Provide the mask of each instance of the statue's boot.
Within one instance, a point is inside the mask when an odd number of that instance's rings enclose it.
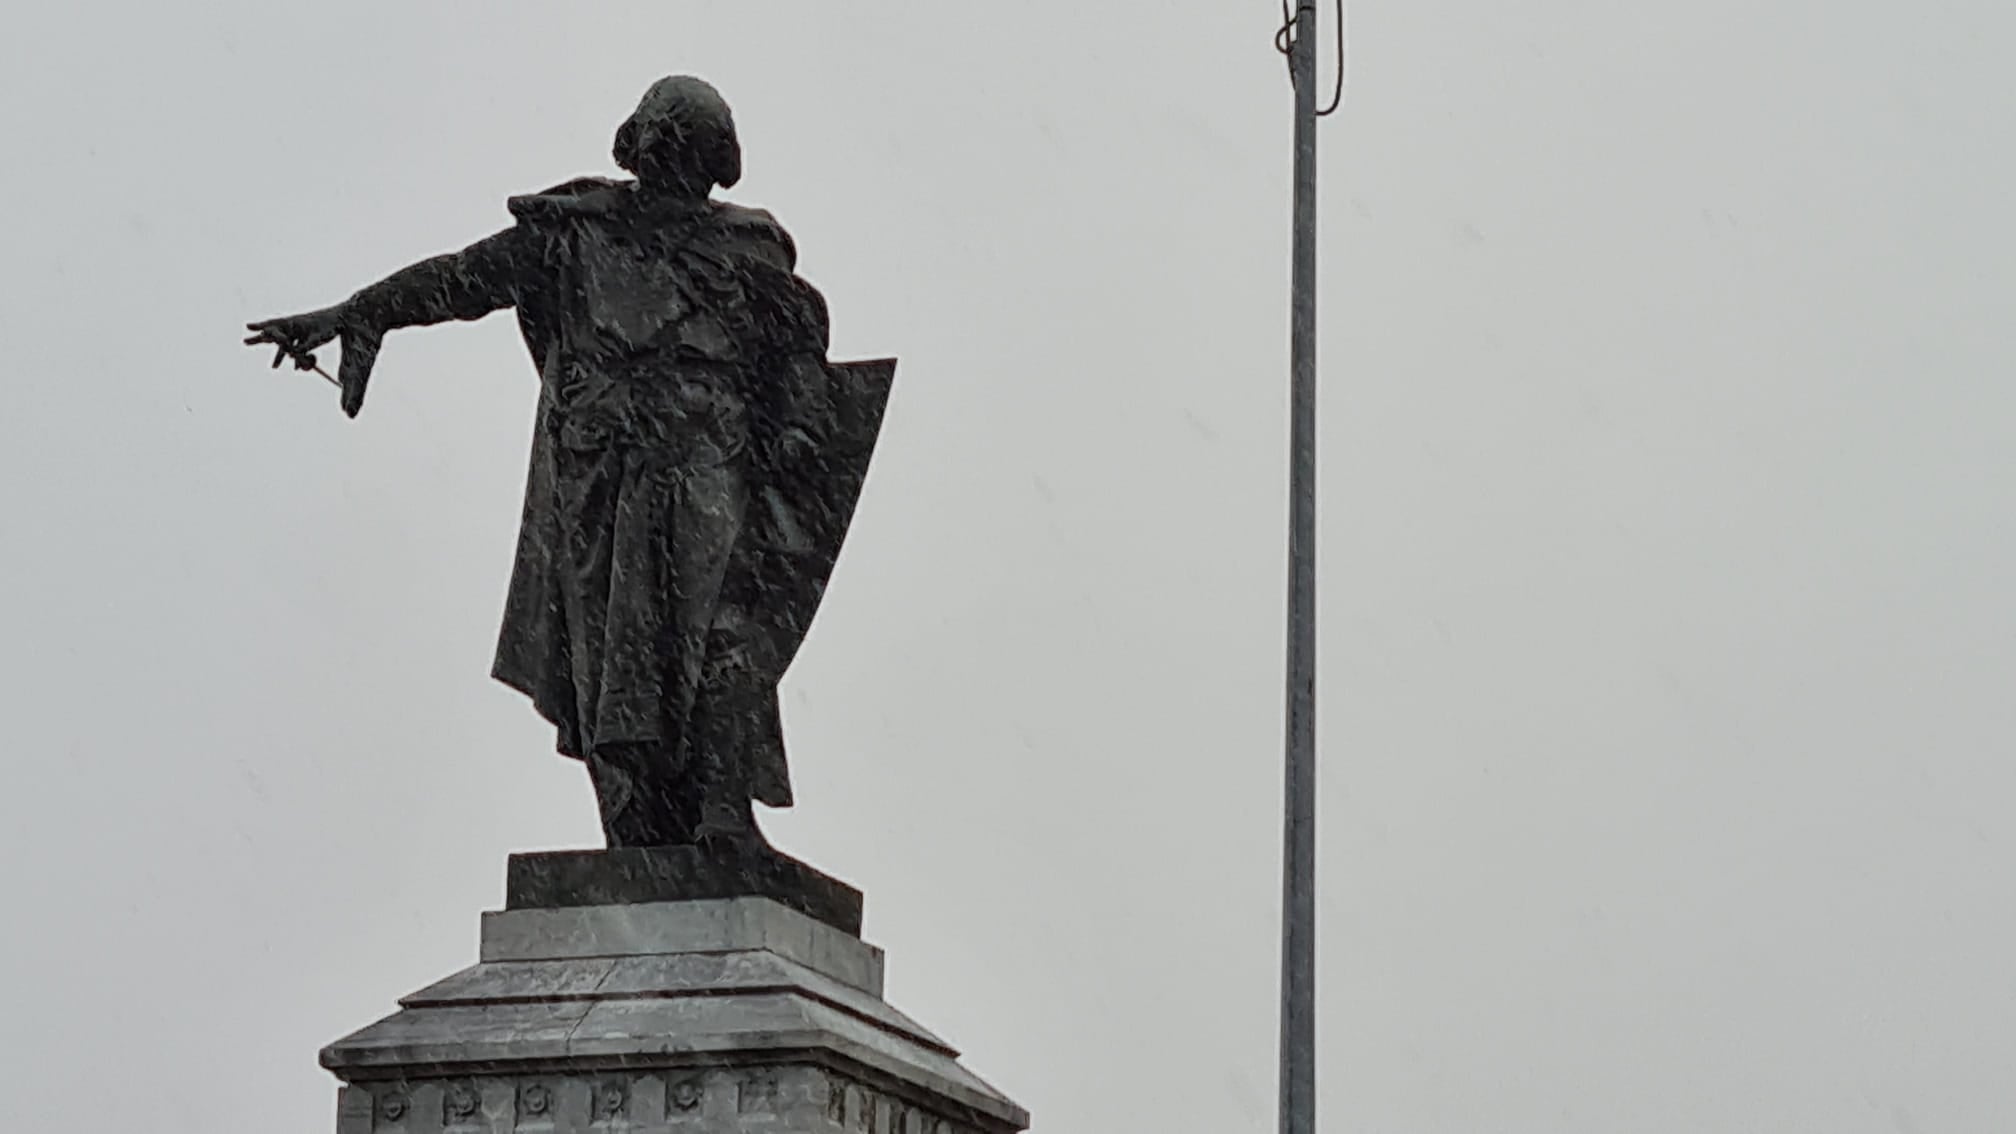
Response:
[[[745,795],[738,802],[715,793],[702,798],[700,818],[694,829],[694,842],[704,847],[725,852],[744,853],[768,852],[771,848],[755,819],[752,804]]]
[[[669,757],[656,749],[624,745],[604,745],[586,761],[595,791],[607,845],[611,848],[659,847],[694,843],[697,811],[685,788],[666,774]]]

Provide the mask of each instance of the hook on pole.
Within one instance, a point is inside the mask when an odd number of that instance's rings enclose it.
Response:
[[[1344,0],[1335,0],[1336,74],[1331,101],[1328,106],[1315,111],[1316,117],[1327,117],[1338,111],[1342,105],[1347,67],[1347,51]],[[1292,84],[1296,79],[1292,55],[1294,38],[1298,34],[1299,13],[1291,11],[1287,0],[1283,0],[1281,7],[1283,21],[1275,34],[1274,45],[1286,62]]]

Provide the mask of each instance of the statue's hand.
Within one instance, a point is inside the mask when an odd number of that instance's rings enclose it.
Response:
[[[308,370],[315,366],[313,350],[333,340],[345,330],[345,312],[341,305],[306,313],[249,323],[247,329],[255,333],[245,339],[246,346],[273,345],[277,350],[272,365],[275,369],[291,358],[297,369]]]

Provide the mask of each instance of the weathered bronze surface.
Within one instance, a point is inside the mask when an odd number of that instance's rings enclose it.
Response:
[[[314,349],[340,340],[341,408],[355,416],[386,332],[513,309],[542,381],[519,542],[493,671],[556,726],[558,751],[588,765],[610,847],[712,846],[743,851],[762,847],[751,803],[791,804],[776,687],[810,625],[852,515],[893,378],[894,362],[829,363],[826,302],[795,270],[795,245],[771,214],[711,197],[740,179],[741,154],[730,109],[710,84],[685,76],[657,82],[615,136],[614,159],[634,180],[580,179],[508,202],[515,224],[462,250],[420,261],[325,309],[250,324],[250,344],[275,346],[275,361],[312,369]]]

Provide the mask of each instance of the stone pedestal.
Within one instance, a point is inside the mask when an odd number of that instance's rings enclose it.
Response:
[[[592,865],[572,860],[552,869],[514,864],[514,897],[548,904],[483,914],[479,963],[400,1000],[400,1011],[325,1048],[321,1063],[346,1084],[339,1091],[337,1134],[817,1134],[1012,1134],[1028,1127],[1028,1113],[959,1065],[954,1048],[882,1001],[883,953],[857,936],[770,896],[709,897],[587,906],[576,899],[608,889],[607,879],[576,887],[552,881],[593,873]],[[664,875],[625,860],[618,885],[662,896]]]

